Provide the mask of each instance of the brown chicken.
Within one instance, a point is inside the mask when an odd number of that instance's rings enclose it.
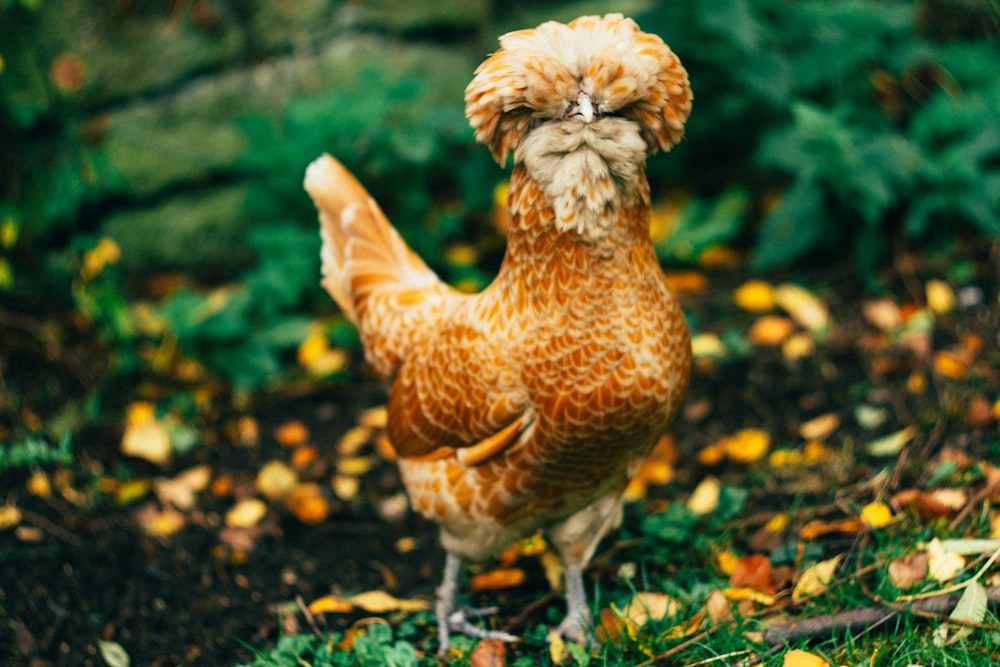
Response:
[[[501,48],[479,67],[465,94],[466,111],[477,140],[487,145],[501,166],[512,153],[514,162],[508,197],[510,224],[506,254],[495,281],[478,295],[466,295],[449,288],[409,249],[362,186],[333,158],[323,155],[308,167],[304,184],[320,212],[324,286],[358,328],[368,361],[378,375],[392,380],[388,406],[390,437],[413,509],[437,522],[447,558],[436,606],[441,651],[448,649],[450,632],[513,640],[513,636],[476,627],[455,604],[460,563],[481,561],[541,529],[564,561],[567,614],[557,631],[567,638],[585,641],[591,626],[582,573],[602,536],[620,521],[624,488],[674,417],[685,393],[690,373],[690,337],[681,311],[668,289],[649,238],[650,195],[644,169],[646,158],[679,142],[692,100],[685,69],[659,37],[641,32],[631,18],[584,16],[567,25],[551,22],[500,37]]]

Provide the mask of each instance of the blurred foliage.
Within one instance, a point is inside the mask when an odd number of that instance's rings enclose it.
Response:
[[[957,233],[968,230],[989,237],[1000,237],[1000,79],[994,75],[1000,47],[997,31],[1000,16],[995,4],[958,0],[876,2],[863,0],[784,2],[780,0],[721,0],[710,3],[666,3],[643,18],[642,25],[661,34],[690,69],[696,107],[688,130],[683,161],[675,166],[695,190],[743,183],[759,194],[761,221],[754,234],[752,266],[761,271],[822,254],[852,253],[864,278],[872,284],[891,240],[901,235],[909,243],[932,248],[951,243]]]
[[[0,29],[11,37],[0,48],[0,289],[16,311],[76,310],[89,320],[115,358],[117,371],[172,371],[189,359],[241,388],[256,389],[279,377],[313,323],[306,314],[335,312],[319,288],[315,214],[300,185],[305,165],[323,149],[336,155],[358,174],[416,250],[447,278],[473,290],[486,283],[503,243],[489,222],[502,173],[470,136],[457,79],[468,80],[478,59],[493,49],[501,25],[395,32],[378,38],[385,45],[413,42],[460,60],[433,62],[431,51],[415,53],[416,71],[370,59],[334,85],[294,71],[304,82],[268,109],[228,100],[219,117],[196,118],[202,141],[222,140],[238,158],[144,190],[131,190],[103,144],[120,116],[130,99],[87,97],[88,64],[74,53],[40,52],[30,38],[70,2],[4,1],[0,6]],[[687,1],[636,4],[639,25],[663,36],[689,68],[696,105],[683,144],[648,165],[654,193],[677,195],[656,246],[665,262],[693,263],[720,243],[750,249],[751,267],[762,271],[808,259],[852,254],[864,279],[873,284],[893,242],[940,249],[960,235],[1000,236],[1000,94],[997,6],[971,0],[719,0],[709,3]],[[200,260],[197,269],[146,262],[146,258],[112,253],[105,222],[120,212],[164,210],[182,196],[196,198],[235,185],[247,186],[238,210],[200,213],[241,241],[222,261]],[[130,21],[131,30],[153,19],[208,39],[244,28],[251,2],[236,13],[217,3],[199,4],[219,11],[210,15],[123,2],[107,23]],[[613,10],[612,3],[516,2],[504,12],[534,23],[554,15]],[[224,48],[214,61],[193,65],[170,87],[153,81],[143,105],[162,96],[164,109],[206,67],[243,66]],[[202,237],[178,235],[187,245],[172,255],[199,257],[217,236],[210,225]],[[331,316],[319,320],[335,344],[349,343],[341,320]],[[292,53],[276,39],[273,54],[249,52],[248,61]],[[332,41],[353,35],[348,25]],[[194,218],[181,215],[172,229]],[[139,133],[133,143],[156,139]]]

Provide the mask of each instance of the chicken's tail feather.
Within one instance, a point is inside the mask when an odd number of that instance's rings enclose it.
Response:
[[[405,354],[414,333],[412,328],[433,313],[439,313],[454,293],[407,245],[366,190],[340,162],[325,153],[311,163],[306,171],[304,185],[319,211],[322,243],[322,284],[342,310],[360,328],[369,360],[378,372],[389,374]]]

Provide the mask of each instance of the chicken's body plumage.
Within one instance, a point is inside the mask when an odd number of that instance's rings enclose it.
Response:
[[[502,164],[511,151],[515,162],[507,199],[511,220],[505,257],[495,281],[480,294],[464,295],[446,286],[405,244],[361,186],[341,165],[326,155],[309,166],[305,184],[320,210],[325,287],[359,329],[368,361],[379,375],[392,379],[389,401],[389,435],[413,509],[439,523],[448,562],[437,605],[442,645],[447,646],[449,628],[488,635],[452,615],[459,561],[481,561],[540,529],[546,532],[566,565],[568,615],[559,631],[579,640],[587,620],[581,574],[600,538],[619,521],[623,489],[678,411],[691,370],[689,335],[680,309],[668,290],[648,236],[649,190],[643,171],[646,156],[678,142],[692,101],[684,68],[659,38],[640,32],[631,20],[611,14],[511,33],[501,38],[502,48],[483,63],[466,92],[467,113],[478,137]]]

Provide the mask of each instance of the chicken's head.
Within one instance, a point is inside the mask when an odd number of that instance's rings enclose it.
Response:
[[[548,122],[594,124],[606,118],[622,118],[635,122],[648,154],[671,148],[682,137],[685,122],[691,110],[692,96],[686,71],[676,56],[658,36],[642,32],[634,21],[617,14],[603,16],[583,16],[567,24],[547,22],[534,29],[511,32],[500,38],[501,48],[481,64],[465,92],[466,113],[478,141],[486,144],[501,165],[534,128]]]

